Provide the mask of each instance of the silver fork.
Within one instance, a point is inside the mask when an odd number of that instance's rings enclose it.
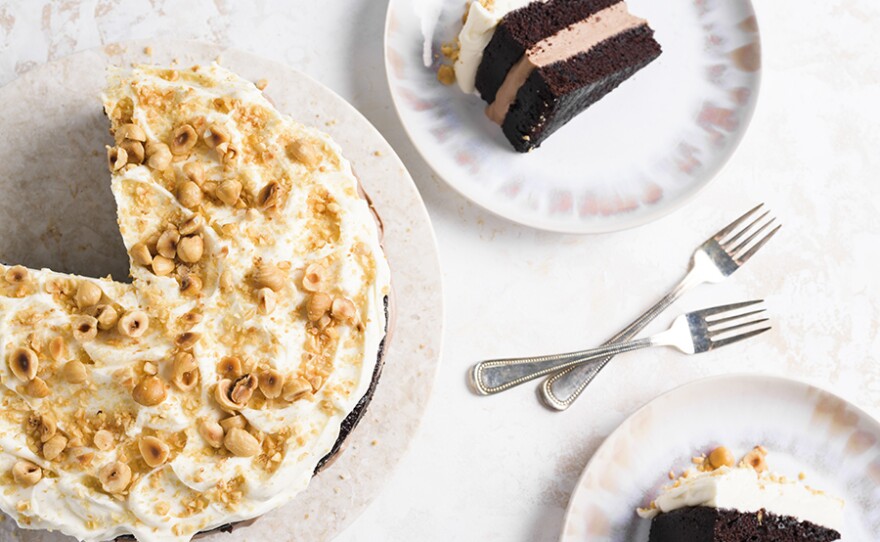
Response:
[[[478,392],[485,395],[501,392],[513,386],[566,367],[593,365],[607,357],[655,346],[671,346],[686,354],[702,353],[756,336],[769,330],[770,326],[756,327],[769,321],[768,317],[749,319],[765,312],[764,308],[738,314],[732,313],[762,302],[758,300],[709,308],[684,314],[676,318],[668,330],[648,338],[606,345],[598,348],[554,356],[544,356],[485,361],[475,365],[471,373],[472,383]]]
[[[687,291],[702,283],[719,283],[742,266],[778,232],[780,224],[767,231],[776,219],[769,216],[769,211],[765,211],[744,226],[746,222],[762,209],[763,203],[746,213],[718,232],[697,248],[691,259],[689,271],[681,282],[653,306],[605,344],[621,342],[632,338]],[[540,394],[547,405],[557,410],[565,410],[572,404],[614,356],[610,354],[598,363],[574,367],[558,372],[543,382],[540,389]]]

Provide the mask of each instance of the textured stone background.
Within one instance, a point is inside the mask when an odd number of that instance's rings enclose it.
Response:
[[[0,82],[7,82],[37,64],[104,43],[133,38],[198,38],[232,45],[289,64],[316,77],[352,102],[383,132],[407,164],[421,190],[436,227],[446,279],[447,331],[443,367],[419,438],[380,498],[340,539],[348,542],[434,540],[552,541],[557,539],[565,506],[578,474],[601,441],[632,411],[661,392],[699,377],[734,372],[758,372],[799,378],[832,390],[876,415],[880,412],[880,216],[880,36],[880,4],[873,0],[762,1],[756,6],[764,42],[764,82],[755,119],[739,151],[719,177],[682,210],[649,226],[610,235],[579,237],[541,233],[500,220],[463,200],[431,174],[408,141],[394,113],[383,75],[381,37],[386,3],[377,0],[267,1],[28,1],[0,3]],[[677,305],[678,310],[755,296],[767,297],[777,325],[774,332],[762,340],[693,360],[667,351],[617,359],[582,401],[563,415],[543,410],[528,387],[491,399],[473,397],[465,387],[464,370],[475,360],[498,355],[567,350],[603,341],[677,279],[694,245],[757,200],[767,202],[786,226],[778,238],[729,283],[696,291]],[[651,329],[668,324],[669,314]]]

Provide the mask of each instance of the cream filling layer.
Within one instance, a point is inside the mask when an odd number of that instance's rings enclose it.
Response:
[[[590,16],[542,40],[529,49],[517,63],[512,67],[498,91],[495,100],[486,109],[487,116],[495,123],[502,124],[520,89],[525,83],[534,70],[565,60],[581,53],[587,52],[602,42],[647,22],[643,19],[636,17],[629,13],[625,2],[621,1]]]

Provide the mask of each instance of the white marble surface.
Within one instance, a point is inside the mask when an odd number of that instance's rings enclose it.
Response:
[[[880,146],[879,4],[873,0],[761,1],[757,6],[765,46],[764,83],[756,117],[743,145],[720,176],[684,209],[649,226],[610,235],[579,237],[540,233],[499,220],[458,197],[431,174],[406,139],[392,109],[384,78],[381,41],[385,3],[378,0],[266,1],[22,1],[0,3],[0,82],[8,82],[34,65],[79,50],[123,39],[168,36],[213,40],[291,64],[333,88],[366,114],[397,149],[419,185],[436,226],[446,281],[447,321],[443,366],[420,436],[381,496],[339,539],[346,542],[479,540],[550,541],[558,538],[564,508],[577,476],[604,436],[640,405],[661,392],[701,376],[744,371],[793,376],[831,389],[877,416],[880,412]],[[543,410],[528,387],[491,399],[473,397],[465,386],[464,369],[475,360],[488,356],[562,350],[601,342],[679,277],[692,246],[755,201],[766,201],[786,224],[781,236],[729,283],[699,290],[676,305],[677,310],[753,296],[766,296],[778,325],[770,338],[699,358],[685,358],[670,351],[618,359],[578,404],[564,415]]]

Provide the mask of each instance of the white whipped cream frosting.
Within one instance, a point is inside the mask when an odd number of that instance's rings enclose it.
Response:
[[[792,517],[840,532],[843,528],[844,501],[811,488],[800,482],[785,479],[765,472],[760,474],[750,467],[723,468],[707,472],[689,471],[688,476],[679,478],[680,483],[666,489],[655,499],[653,508],[638,511],[643,518],[651,518],[661,513],[689,507],[708,507],[754,513],[763,510],[776,515]]]
[[[59,531],[87,542],[105,541],[130,533],[142,542],[187,542],[198,532],[260,516],[287,503],[308,486],[316,466],[337,440],[342,422],[368,390],[386,328],[384,300],[390,293],[390,272],[381,247],[378,226],[339,147],[328,136],[278,113],[253,84],[218,66],[201,67],[197,79],[169,80],[167,69],[147,67],[111,74],[105,105],[109,110],[125,99],[134,104],[133,120],[153,139],[152,130],[161,124],[154,107],[142,104],[132,86],[149,87],[169,95],[211,100],[226,97],[266,114],[265,138],[274,157],[271,167],[243,163],[236,173],[251,193],[280,175],[290,179],[286,203],[274,214],[205,202],[205,285],[200,297],[183,296],[175,278],[155,276],[147,267],[132,265],[132,284],[63,275],[49,270],[30,270],[26,292],[15,294],[2,277],[8,268],[0,265],[0,434],[0,508],[23,528]],[[220,420],[226,416],[213,400],[217,361],[231,354],[227,339],[232,328],[241,328],[247,339],[237,345],[235,355],[253,357],[287,375],[295,374],[303,362],[308,323],[302,307],[306,296],[294,274],[317,259],[333,262],[329,278],[337,294],[354,300],[364,329],[340,325],[338,343],[328,355],[333,370],[312,397],[290,403],[277,402],[241,411],[250,425],[269,436],[281,429],[293,430],[270,471],[254,457],[218,456],[197,432],[197,419]],[[140,339],[100,335],[93,341],[79,344],[71,337],[70,326],[75,314],[49,292],[55,282],[92,280],[121,310],[143,309],[151,315],[151,329]],[[201,377],[197,389],[183,394],[169,385],[167,400],[154,407],[139,406],[122,382],[147,361],[155,362],[164,381],[169,381],[173,346],[163,322],[172,322],[194,308],[205,316],[192,330],[203,337],[193,349]],[[142,240],[143,231],[163,227],[167,215],[193,216],[145,165],[118,172],[111,179],[125,248]],[[126,411],[133,419],[112,449],[98,450],[89,439],[53,462],[43,459],[23,429],[29,415],[51,412],[57,416],[59,432],[69,432],[80,408],[89,418],[102,410],[109,418]],[[15,347],[45,343],[60,333],[67,338],[69,358],[91,359],[87,384],[70,384],[59,376],[60,367],[44,352],[40,354],[41,375],[53,392],[42,400],[27,395],[5,361]],[[278,295],[277,306],[270,315],[258,314],[248,282],[255,258],[291,264],[291,280]],[[315,217],[308,212],[307,198],[316,186],[325,190],[336,206],[338,237],[317,249],[313,245]],[[136,443],[141,434],[181,434],[182,447],[173,449],[168,463],[153,469],[136,468]],[[323,166],[309,173],[274,143],[281,133],[321,143]],[[137,474],[125,495],[104,493],[96,478],[100,469],[124,455]],[[43,478],[33,487],[20,487],[9,473],[18,460],[27,460],[43,468]],[[248,147],[231,112],[195,110],[210,123],[224,124],[239,150]],[[217,282],[225,272],[237,288],[224,292]],[[74,453],[92,454],[89,465],[77,464]],[[232,228],[242,235],[221,235],[223,228]],[[41,316],[34,324],[25,319],[34,313]]]
[[[466,21],[459,35],[459,56],[454,65],[456,79],[462,91],[466,93],[476,93],[475,84],[476,74],[482,59],[484,50],[491,40],[498,25],[506,14],[526,6],[536,1],[547,1],[545,0],[472,0],[468,9]]]

